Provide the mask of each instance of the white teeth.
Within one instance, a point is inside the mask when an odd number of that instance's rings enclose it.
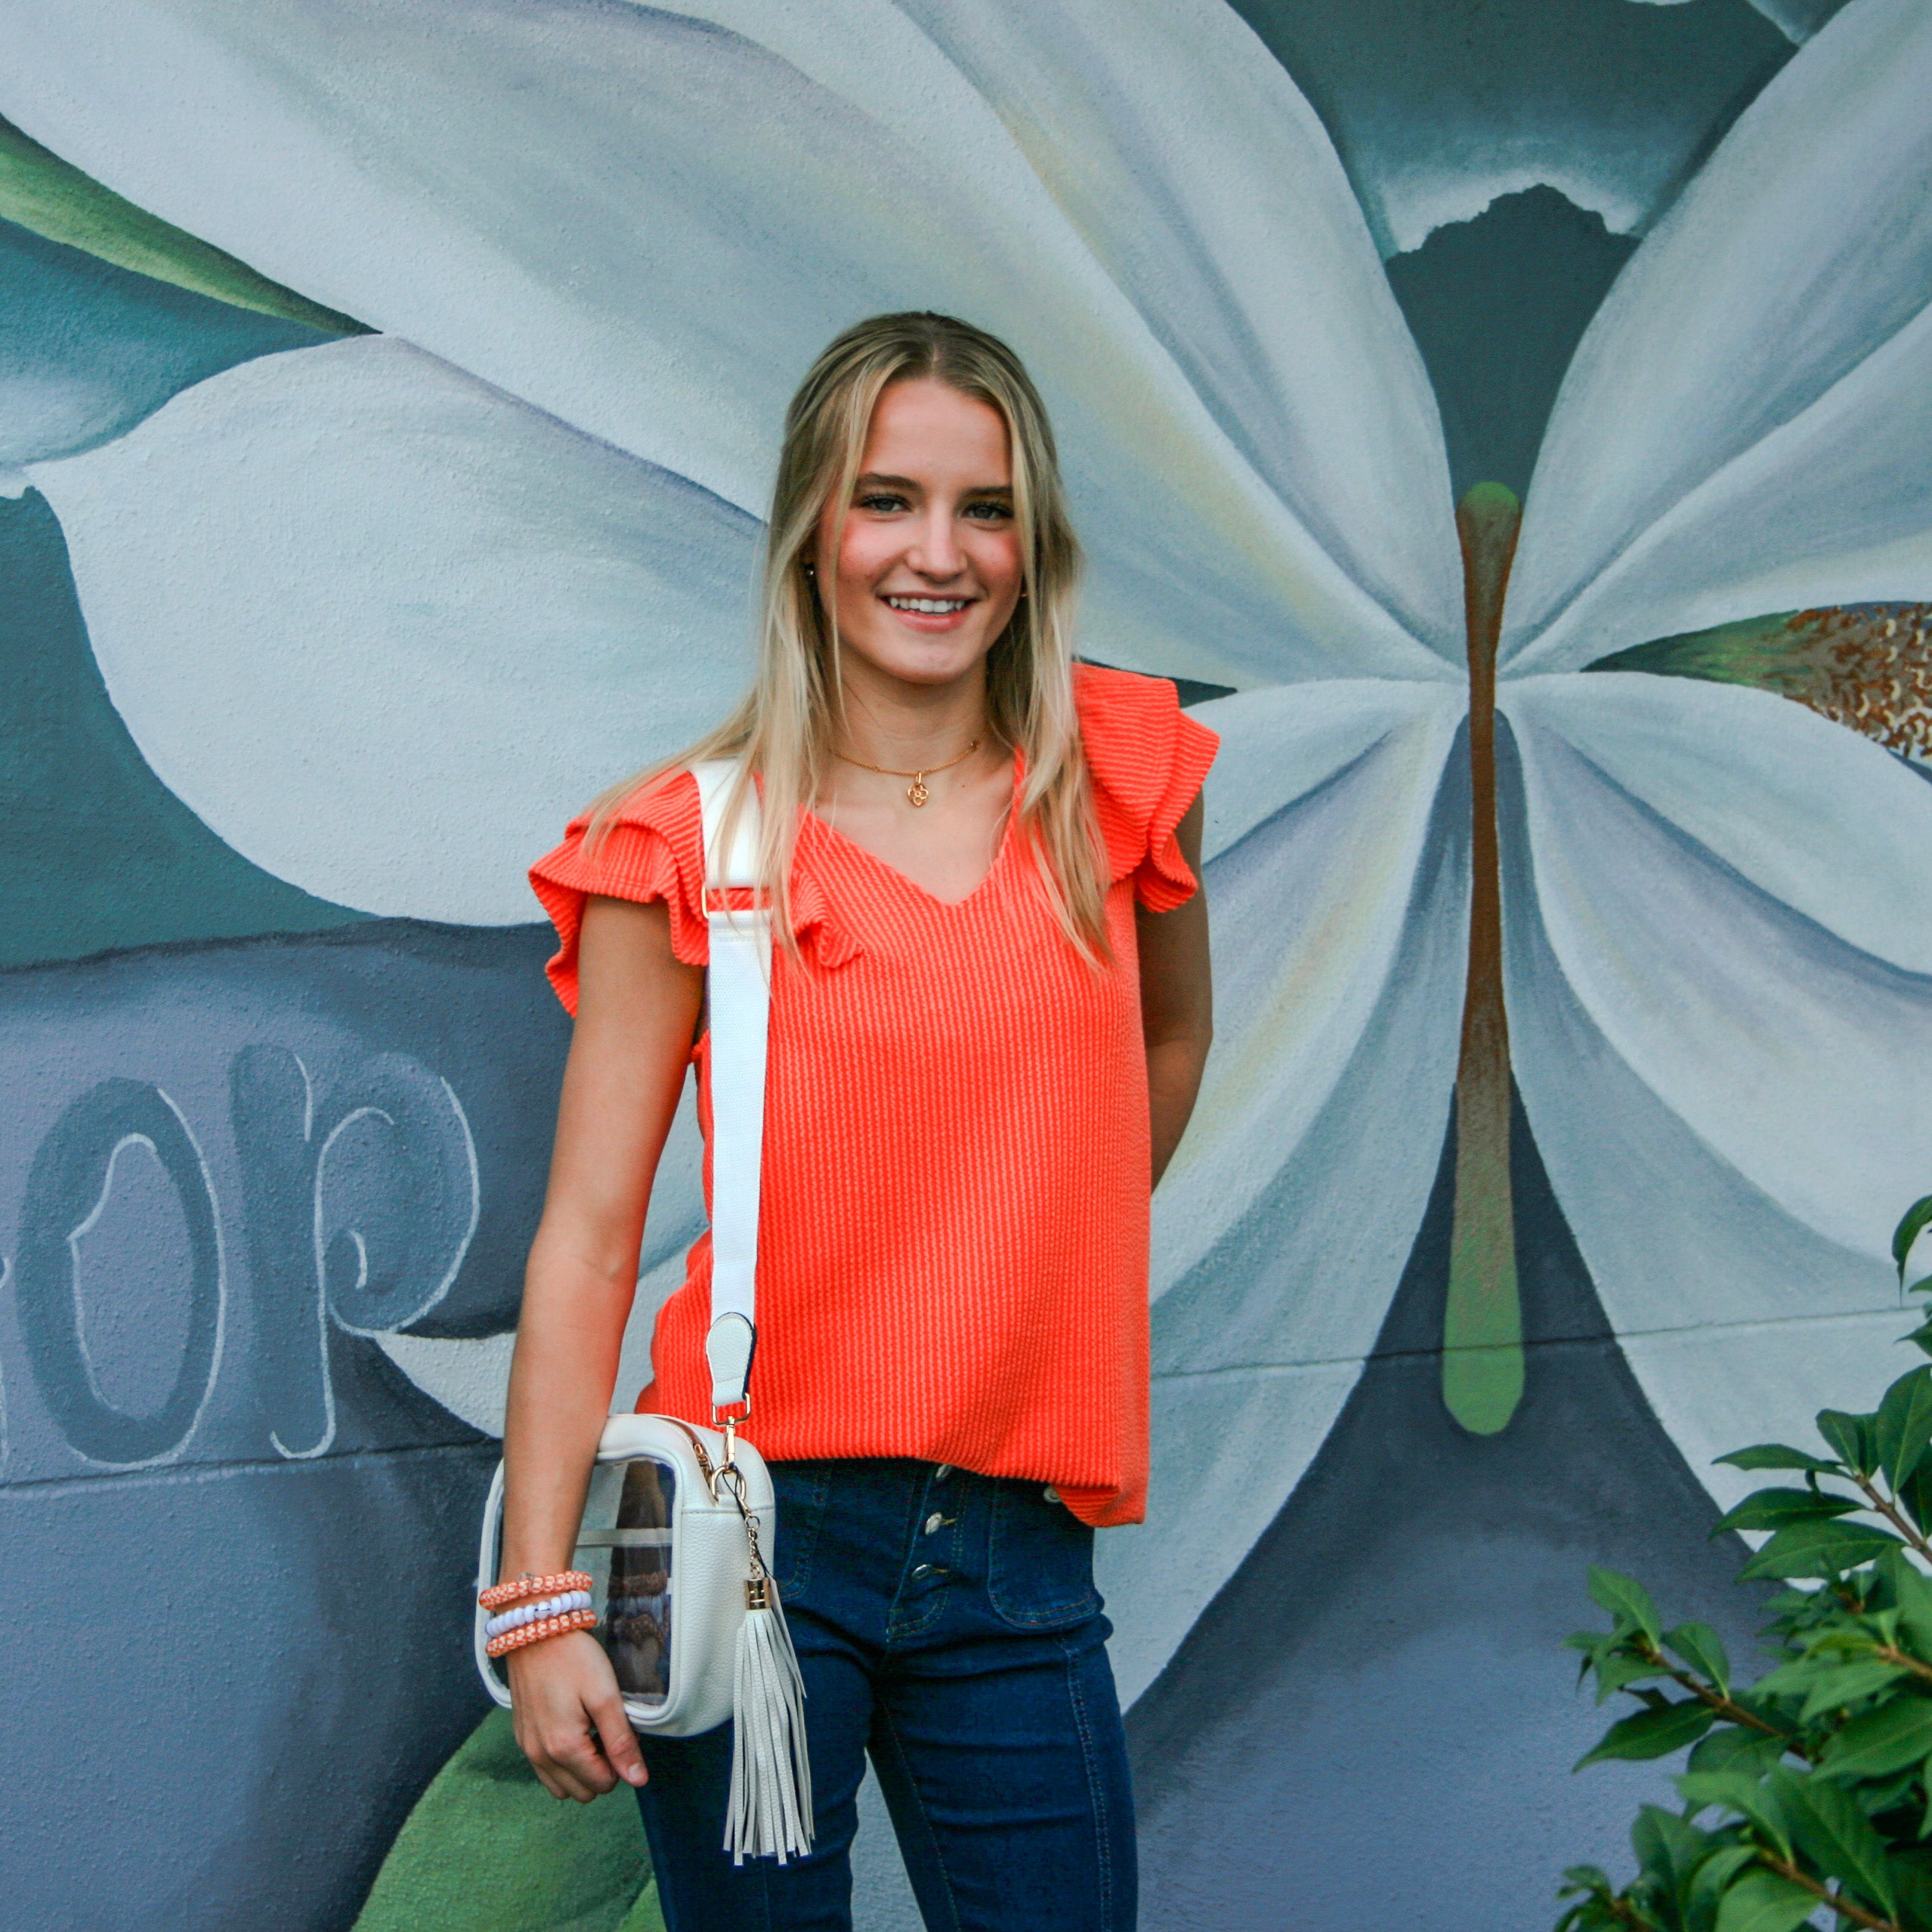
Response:
[[[891,607],[925,614],[950,614],[963,608],[970,600],[963,598],[948,599],[889,595],[885,599]]]

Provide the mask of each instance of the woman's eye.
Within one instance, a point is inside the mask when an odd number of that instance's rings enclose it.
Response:
[[[858,501],[858,507],[875,514],[889,514],[904,509],[907,505],[904,497],[893,495],[875,493],[861,497]]]
[[[965,514],[981,521],[1004,521],[1010,520],[1013,514],[1010,506],[995,501],[986,501],[969,505]]]

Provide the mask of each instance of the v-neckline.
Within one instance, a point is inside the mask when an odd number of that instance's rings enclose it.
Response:
[[[1003,865],[1011,839],[1024,774],[1019,753],[1014,753],[1012,795],[992,861],[974,887],[960,899],[951,901],[939,898],[901,870],[837,829],[833,823],[808,807],[805,815],[815,822],[821,831],[933,907],[949,912],[963,910],[985,892]]]

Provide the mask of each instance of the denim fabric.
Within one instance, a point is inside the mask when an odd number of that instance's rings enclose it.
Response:
[[[851,1845],[866,1754],[870,1754],[929,1932],[1131,1932],[1137,1918],[1134,1822],[1124,1738],[1105,1643],[1110,1630],[1092,1578],[1092,1533],[1034,1482],[988,1478],[905,1459],[774,1463],[778,1507],[776,1575],[803,1674],[815,1798],[815,1847],[806,1859],[732,1862],[721,1849],[729,1770],[731,1726],[697,1738],[642,1739],[650,1781],[638,1794],[669,1932],[850,1932]]]

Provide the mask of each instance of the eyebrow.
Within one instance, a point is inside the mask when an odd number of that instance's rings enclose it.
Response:
[[[867,473],[854,479],[854,489],[890,487],[915,492],[923,488],[914,479],[883,473]],[[966,496],[1012,496],[1012,484],[996,485],[988,484],[975,487],[963,493]]]

